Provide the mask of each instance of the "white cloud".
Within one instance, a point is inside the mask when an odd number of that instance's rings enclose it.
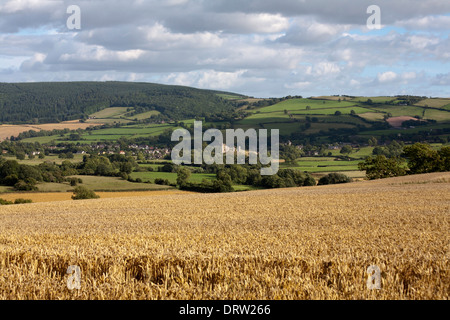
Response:
[[[395,25],[406,28],[412,30],[434,30],[432,31],[450,30],[450,16],[438,15],[440,16],[427,16],[405,20],[399,21]]]
[[[245,74],[246,70],[239,70],[235,72],[220,72],[213,70],[204,70],[200,71],[196,71],[184,73],[173,73],[161,79],[166,83],[187,86],[193,86],[201,88],[205,88],[223,90],[227,90],[233,87],[236,87],[242,84],[243,79],[242,81],[241,77]]]
[[[391,71],[386,71],[388,72],[380,73],[378,74],[377,78],[380,83],[384,83],[391,82],[397,79],[397,75],[396,73]]]
[[[313,83],[306,81],[301,81],[303,82],[298,82],[285,84],[285,87],[289,89],[304,89],[310,86]]]

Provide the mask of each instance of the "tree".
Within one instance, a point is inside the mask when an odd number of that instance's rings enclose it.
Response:
[[[450,146],[445,146],[441,148],[441,149],[438,153],[440,158],[439,165],[439,171],[450,171]]]
[[[233,187],[232,186],[232,180],[229,174],[226,173],[225,170],[219,170],[216,175],[216,180],[213,181],[213,188],[218,192],[230,192],[234,191]]]
[[[16,158],[19,160],[25,160],[25,159],[26,156],[24,152],[20,152],[16,153]]]
[[[30,179],[27,181],[19,180],[14,186],[14,188],[18,191],[36,191],[39,189],[35,186],[37,181]]]
[[[182,167],[178,170],[177,175],[177,185],[181,187],[185,186],[191,174],[191,172],[188,168],[184,167]]]
[[[378,141],[375,137],[371,137],[368,141],[368,144],[371,146],[376,147],[378,145]]]
[[[351,146],[347,145],[346,145],[342,147],[340,151],[341,154],[348,156],[353,150]]]
[[[440,164],[439,153],[428,145],[423,143],[417,143],[411,146],[405,146],[403,155],[409,160],[408,164],[411,174],[417,174],[434,172],[439,171]]]
[[[92,199],[96,199],[100,198],[94,191],[90,190],[83,186],[79,186],[74,189],[74,195],[73,193],[72,198],[73,200]]]
[[[341,116],[342,114],[342,112],[340,111],[336,111],[335,114],[335,116]]]
[[[295,164],[297,159],[301,157],[302,155],[302,151],[296,147],[291,145],[285,145],[281,147],[281,158],[285,160],[287,164]]]
[[[347,176],[343,174],[337,173],[331,173],[321,178],[320,179],[318,185],[338,184],[352,182],[352,179]]]
[[[359,163],[358,166],[361,171],[366,171],[366,177],[370,180],[386,178],[391,177],[402,176],[406,174],[406,170],[403,166],[403,161],[398,158],[388,158],[383,155],[379,155],[375,157],[371,157],[367,158],[364,162]]]
[[[78,185],[78,179],[76,178],[71,178],[70,181],[70,185],[74,187]]]

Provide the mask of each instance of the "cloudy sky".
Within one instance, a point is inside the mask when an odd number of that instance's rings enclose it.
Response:
[[[353,95],[386,95],[409,94],[431,96],[450,97],[450,1],[446,0],[100,0],[0,0],[0,82],[59,81],[107,81],[112,80],[165,83],[231,91],[257,97],[279,97],[289,95],[313,96],[342,94]],[[378,5],[381,10],[381,29],[367,28],[367,21],[372,14],[366,12],[370,5]],[[80,7],[81,29],[68,29],[67,20],[72,16],[66,12],[70,4]]]

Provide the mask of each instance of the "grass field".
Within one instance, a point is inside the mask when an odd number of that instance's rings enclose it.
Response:
[[[141,178],[144,182],[149,180],[153,183],[156,178],[165,179],[169,180],[170,183],[176,183],[177,175],[177,173],[159,172],[134,172],[130,174],[133,179]],[[211,180],[215,179],[216,175],[214,174],[203,174],[198,173],[194,174],[191,174],[189,181],[194,183],[198,183],[202,182],[203,179]]]
[[[100,119],[114,118],[118,118],[126,113],[128,108],[126,107],[110,107],[112,108],[107,108],[100,111],[96,113],[90,115],[90,117]]]
[[[358,160],[348,161],[338,161],[332,160],[328,161],[324,160],[319,161],[315,160],[306,160],[300,159],[302,160],[297,161],[297,166],[294,168],[304,171],[313,172],[336,171],[353,171],[358,170],[358,163],[362,161]],[[330,169],[332,168],[339,168],[336,170]],[[291,167],[293,166],[288,166]]]
[[[404,116],[409,116],[413,117],[418,116],[423,116],[425,109],[421,107],[411,106],[397,106],[385,105],[383,106],[373,106],[372,109],[386,113],[391,113],[393,117]]]
[[[333,113],[338,109],[342,108],[355,106],[355,104],[350,102],[342,101],[342,102],[323,100],[299,99],[290,99],[271,106],[265,107],[257,110],[262,113],[283,112],[286,110],[293,113],[297,113],[305,111],[308,106],[312,109],[308,111],[320,109],[335,109]]]
[[[450,221],[450,173],[439,173],[333,186],[254,191],[247,193],[219,194],[179,194],[30,204],[0,207],[0,299],[72,299],[77,300],[114,299],[240,300],[353,299],[412,299],[449,300],[450,278],[448,236]],[[81,268],[81,288],[73,291],[67,289],[67,267],[75,264]],[[368,277],[367,268],[374,264],[381,270],[381,290],[367,290]]]
[[[372,112],[368,112],[366,113],[362,113],[358,115],[358,116],[370,121],[381,121],[384,119],[384,115],[386,114],[379,112],[380,113]]]
[[[450,105],[450,99],[442,99],[435,98],[431,99],[427,99],[423,100],[418,103],[416,103],[416,105],[425,107],[426,106],[434,108],[441,108],[447,105]]]
[[[141,120],[150,118],[151,116],[155,116],[160,114],[160,112],[155,110],[151,111],[150,111],[143,113],[135,115],[136,116],[129,117],[129,119],[134,119]]]
[[[397,99],[398,98],[392,97],[386,97],[380,96],[382,97],[357,97],[351,100],[353,102],[367,102],[370,98],[373,102],[374,103],[382,103],[391,102]]]

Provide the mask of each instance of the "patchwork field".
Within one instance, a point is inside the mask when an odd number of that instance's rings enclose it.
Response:
[[[335,299],[449,299],[450,276],[449,272],[450,172],[342,185],[258,191],[230,194],[181,194],[30,204],[0,207],[0,299]],[[81,289],[72,291],[68,290],[66,270],[71,264],[81,267]],[[381,271],[381,290],[367,290],[367,268],[375,264]]]

